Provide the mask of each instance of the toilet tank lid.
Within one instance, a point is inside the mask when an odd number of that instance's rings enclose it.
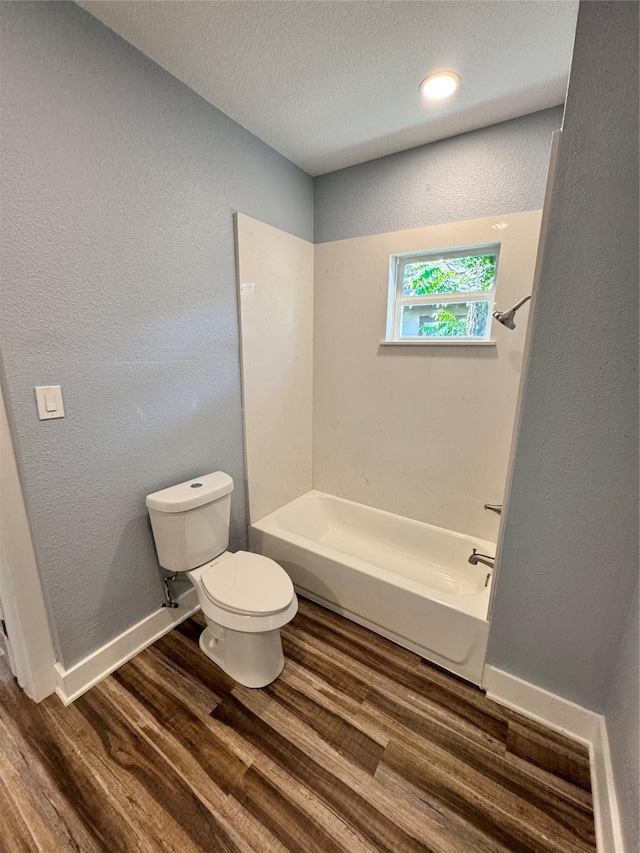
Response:
[[[146,497],[146,504],[148,508],[163,512],[181,512],[195,508],[223,497],[230,493],[233,489],[233,479],[226,473],[218,471],[164,489],[151,494]]]

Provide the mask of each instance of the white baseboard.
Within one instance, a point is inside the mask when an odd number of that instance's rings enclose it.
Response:
[[[489,698],[507,707],[587,745],[592,744],[599,726],[600,715],[548,691],[489,665],[485,665],[482,682],[482,686]]]
[[[622,833],[622,826],[619,811],[605,717],[599,715],[599,724],[597,733],[590,747],[590,756],[592,791],[596,824],[597,845],[598,852],[625,853],[625,845]]]
[[[195,587],[187,590],[177,598],[178,608],[162,608],[155,611],[97,650],[66,670],[58,661],[55,666],[57,680],[56,693],[65,705],[69,705],[85,692],[152,643],[197,611],[199,606]]]
[[[586,745],[589,749],[597,849],[598,853],[625,853],[605,720],[603,716],[492,666],[485,665],[482,686],[490,699],[512,710]]]

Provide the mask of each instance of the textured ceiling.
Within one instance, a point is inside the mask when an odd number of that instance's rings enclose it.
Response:
[[[566,89],[577,10],[577,0],[341,0],[215,0],[175,2],[103,0],[84,0],[80,5],[228,115],[311,174],[319,174],[562,103]],[[426,75],[441,69],[455,70],[463,79],[462,89],[448,105],[428,106],[421,102],[417,86]]]

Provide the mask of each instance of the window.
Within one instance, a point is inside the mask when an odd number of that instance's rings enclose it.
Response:
[[[499,253],[499,244],[406,254],[391,255],[391,262],[387,327],[387,342],[444,343],[454,341],[476,343],[489,341]]]

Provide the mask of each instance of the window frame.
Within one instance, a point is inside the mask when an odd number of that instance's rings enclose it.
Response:
[[[401,327],[402,307],[409,305],[424,306],[440,304],[479,302],[489,302],[489,315],[493,312],[499,267],[501,246],[501,242],[467,245],[390,254],[390,261],[386,332],[386,338],[382,343],[405,345],[432,345],[455,344],[484,345],[496,343],[490,339],[491,324],[490,320],[484,337],[451,336],[447,337],[409,336],[401,336]],[[487,291],[472,291],[463,293],[431,294],[408,297],[403,294],[404,272],[407,265],[429,260],[467,257],[484,254],[496,254],[496,262],[492,288]]]

